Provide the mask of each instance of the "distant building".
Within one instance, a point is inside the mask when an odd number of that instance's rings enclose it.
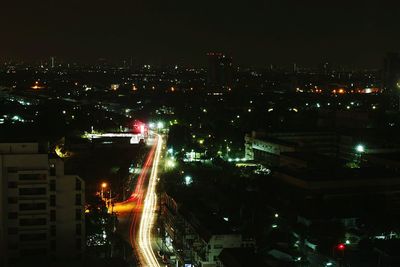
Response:
[[[330,66],[329,62],[322,62],[324,63],[320,64],[320,72],[321,74],[328,75],[331,71],[331,64]]]
[[[360,138],[354,133],[348,133],[344,134],[327,131],[304,131],[288,131],[286,132],[272,132],[268,133],[262,132],[255,132],[245,135],[245,156],[247,160],[254,160],[270,166],[278,166],[284,158],[282,155],[289,152],[313,153],[348,160],[352,160],[357,154],[356,148],[360,143]],[[371,153],[380,154],[398,152],[400,148],[394,144],[381,139],[369,138],[364,135],[363,138],[368,150],[363,152],[364,156]]]
[[[295,187],[313,191],[314,190],[319,191],[337,189],[353,189],[360,193],[362,192],[362,188],[377,188],[381,187],[388,191],[395,190],[397,195],[400,187],[400,177],[396,172],[379,167],[371,166],[364,166],[361,168],[354,168],[346,167],[346,160],[325,156],[320,154],[297,152],[288,152],[281,155],[281,166],[274,171],[274,176],[280,180]]]
[[[400,109],[400,57],[398,53],[388,53],[384,59],[383,74],[383,87],[384,91],[388,96],[386,105],[391,109],[397,110]]]
[[[77,259],[81,257],[85,247],[84,198],[84,182],[77,176],[64,174],[64,162],[59,158],[54,158],[49,155],[47,149],[42,149],[38,143],[0,143],[0,260],[2,266],[9,266],[21,260],[52,260]]]
[[[328,154],[336,153],[336,147],[335,147],[337,138],[335,134],[330,132],[285,132],[267,133],[253,132],[245,136],[245,153],[246,159],[259,161],[267,163],[267,165],[275,165],[279,164],[280,157],[281,153],[299,151],[314,151],[319,153]]]
[[[55,68],[55,57],[51,57],[51,68]]]
[[[207,79],[207,85],[209,90],[226,91],[231,91],[233,84],[233,69],[232,58],[222,53],[208,53],[207,56],[208,60]]]
[[[400,90],[400,57],[398,53],[389,53],[384,57],[383,76],[384,90],[388,93],[393,94],[393,93],[397,95],[399,94],[398,90]]]

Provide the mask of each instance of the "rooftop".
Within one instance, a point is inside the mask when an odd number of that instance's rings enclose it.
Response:
[[[373,180],[392,179],[400,181],[400,177],[399,173],[386,169],[371,166],[369,167],[353,168],[349,168],[342,166],[334,165],[330,166],[315,168],[297,168],[281,167],[276,170],[280,173],[283,173],[304,181],[338,181],[361,180]]]
[[[218,257],[223,265],[223,266],[230,267],[242,267],[253,266],[267,267],[271,266],[269,265],[263,261],[262,257],[254,253],[254,250],[249,248],[224,248]]]

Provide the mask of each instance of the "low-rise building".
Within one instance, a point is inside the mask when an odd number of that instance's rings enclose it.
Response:
[[[247,239],[240,233],[232,230],[228,222],[209,213],[201,211],[199,209],[192,207],[189,209],[176,201],[173,197],[165,193],[162,198],[162,208],[163,228],[165,232],[165,242],[168,249],[176,253],[179,260],[182,264],[192,264],[192,266],[205,267],[211,267],[222,266],[218,257],[224,248],[239,248],[243,247],[250,248],[255,248],[255,243],[254,239]]]
[[[281,156],[283,153],[294,152],[311,153],[324,155],[343,159],[350,160],[357,156],[373,154],[377,155],[398,152],[400,151],[400,147],[396,146],[391,143],[369,134],[350,132],[344,132],[342,133],[313,131],[305,132],[295,132],[255,132],[245,135],[245,155],[247,160],[253,160],[264,163],[270,166],[275,166],[280,165]],[[358,137],[363,135],[363,138]]]

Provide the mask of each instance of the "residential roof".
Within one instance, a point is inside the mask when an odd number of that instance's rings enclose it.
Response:
[[[244,267],[251,266],[268,267],[272,266],[264,262],[261,256],[254,253],[254,250],[250,248],[224,248],[218,257],[223,265],[225,267]]]

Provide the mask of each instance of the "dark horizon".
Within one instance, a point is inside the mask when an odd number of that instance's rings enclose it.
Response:
[[[316,66],[322,62],[327,61],[339,65],[363,68],[381,68],[384,54],[391,51],[398,51],[400,47],[400,38],[397,32],[397,20],[395,12],[400,7],[400,3],[378,3],[373,0],[329,3],[314,1],[304,3],[288,0],[271,3],[256,1],[246,4],[223,0],[216,3],[207,0],[200,3],[195,3],[176,0],[171,2],[156,1],[146,2],[142,1],[123,3],[119,1],[107,4],[91,1],[83,3],[78,1],[56,2],[45,0],[38,2],[18,3],[9,1],[3,4],[0,23],[7,26],[1,28],[0,59],[3,61],[14,58],[37,60],[52,56],[90,61],[102,57],[112,60],[132,57],[138,61],[150,64],[175,64],[191,66],[202,66],[206,64],[205,54],[210,51],[222,51],[233,55],[235,64],[240,65],[265,66],[270,64],[289,65],[296,63],[301,66]]]

